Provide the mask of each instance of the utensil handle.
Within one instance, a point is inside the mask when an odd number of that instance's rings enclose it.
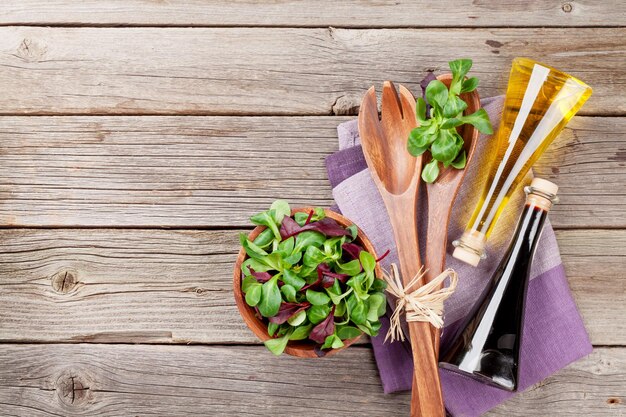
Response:
[[[431,343],[432,327],[428,322],[409,322],[411,345],[414,364],[413,380],[411,402],[411,417],[445,417],[445,411],[439,376],[438,365],[433,343]]]
[[[432,338],[432,326],[426,322],[409,322],[409,330],[414,366],[411,405],[411,417],[445,417],[445,411],[439,377],[437,354]],[[418,240],[416,208],[414,197],[417,189],[413,189],[405,193],[406,199],[395,195],[392,199],[387,193],[381,193],[389,214],[395,237],[403,283],[406,286],[420,270],[421,264]]]
[[[445,252],[439,259],[437,256],[432,256],[431,252],[426,249],[426,267],[428,268],[428,272],[426,272],[426,282],[430,282],[442,273],[446,255],[445,256]],[[438,329],[433,326],[430,326],[431,332],[431,336],[433,343],[433,347],[435,351],[435,357],[439,360],[439,347],[441,339],[441,329]],[[430,264],[428,261],[432,259],[436,260]],[[431,243],[429,238],[428,242]],[[426,247],[428,248],[428,244]]]
[[[432,340],[434,327],[426,322],[408,322],[414,367],[412,387],[411,408],[411,417],[445,417],[445,411],[439,376],[437,344]],[[400,256],[404,283],[407,284],[420,269],[419,252],[416,252],[419,256]],[[406,260],[404,265],[402,259]]]
[[[447,242],[448,228],[451,212],[451,205],[448,200],[449,198],[445,190],[441,190],[437,193],[428,188],[429,208],[429,212],[427,228],[427,239],[426,246],[425,263],[427,270],[425,278],[427,282],[431,281],[443,272],[445,265]],[[440,330],[432,327],[432,338],[437,359],[439,354],[440,340]],[[442,210],[441,207],[447,207],[447,210]]]

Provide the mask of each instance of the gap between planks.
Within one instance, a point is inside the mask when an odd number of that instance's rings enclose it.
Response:
[[[86,25],[118,27],[123,26],[144,26],[163,27],[190,26],[203,27],[321,27],[328,26],[353,28],[516,27],[544,27],[549,26],[562,28],[610,26],[624,26],[624,3],[616,0],[594,1],[565,1],[503,2],[496,0],[469,1],[443,0],[432,2],[405,0],[388,1],[346,0],[339,2],[331,0],[321,0],[314,2],[303,2],[290,0],[268,1],[221,2],[216,0],[190,1],[175,0],[146,2],[138,0],[127,0],[123,2],[111,0],[84,0],[79,3],[62,0],[3,0],[4,10],[0,15],[0,24],[18,24],[71,26]]]
[[[6,411],[12,411],[21,415],[32,415],[34,410],[61,415],[90,415],[115,416],[123,414],[204,415],[209,408],[214,416],[248,415],[299,416],[349,416],[360,415],[377,416],[401,415],[407,412],[410,398],[408,393],[383,395],[372,352],[367,348],[352,347],[334,357],[318,360],[303,360],[286,356],[274,358],[261,347],[200,347],[123,345],[0,345],[0,361],[6,366],[0,367],[0,395]],[[487,415],[525,416],[572,415],[615,416],[623,411],[625,349],[597,349],[590,355],[569,365],[543,381],[499,406]]]
[[[4,112],[0,112],[0,117],[28,117],[32,118],[55,117],[91,117],[96,118],[117,117],[121,118],[144,117],[187,117],[191,118],[196,117],[230,117],[234,118],[241,117],[256,117],[260,119],[276,117],[293,118],[326,118],[340,120],[347,116],[358,117],[358,109],[355,108],[353,112],[338,114],[318,113],[320,114],[302,113],[274,113],[270,112],[264,113],[215,113],[202,111],[192,112],[152,113],[154,112],[140,113],[80,113],[66,112],[62,113],[50,112],[33,112],[26,113]],[[622,119],[626,116],[622,114],[600,113],[592,114],[579,114],[579,117],[598,118],[607,118]]]
[[[0,27],[66,28],[101,28],[114,29],[137,28],[171,29],[180,28],[217,29],[350,29],[355,30],[420,29],[431,29],[435,30],[444,29],[462,29],[462,28],[473,29],[540,29],[548,27],[552,29],[618,29],[626,27],[624,24],[606,25],[583,25],[579,26],[563,25],[503,25],[494,24],[486,25],[458,26],[453,27],[449,26],[439,25],[428,26],[424,25],[387,25],[383,26],[367,25],[343,25],[339,24],[327,25],[320,25],[276,24],[272,25],[268,24],[244,24],[240,25],[234,24],[141,24],[125,24],[71,23],[56,23],[14,22],[0,23]]]
[[[309,115],[354,114],[366,89],[389,78],[419,92],[418,82],[426,70],[445,70],[450,57],[469,55],[475,59],[473,74],[480,77],[482,96],[502,94],[511,60],[515,56],[531,56],[592,82],[595,93],[579,114],[625,114],[622,89],[624,75],[618,70],[624,55],[618,40],[623,34],[623,28],[578,28],[572,38],[568,30],[544,28],[528,29],[340,29],[244,28],[232,29],[210,28],[54,28],[13,26],[0,28],[0,49],[6,53],[0,56],[4,77],[0,82],[4,88],[0,106],[8,114],[173,114],[218,115],[263,114]]]
[[[163,229],[220,230],[234,226],[249,227],[248,217],[253,213],[266,209],[273,200],[288,196],[293,205],[332,205],[332,196],[323,159],[337,150],[337,125],[351,117],[147,117],[103,117],[78,116],[74,117],[0,117],[0,196],[0,222],[6,227],[106,227]],[[576,117],[536,164],[536,174],[558,182],[561,188],[562,203],[556,206],[550,218],[557,228],[576,229],[580,227],[594,229],[626,227],[622,214],[626,199],[619,187],[625,176],[626,150],[622,147],[626,119]],[[602,203],[592,205],[588,194],[594,194]]]
[[[12,230],[1,233],[0,256],[0,334],[6,340],[19,341],[82,343],[120,342],[169,344],[204,343],[251,344],[259,342],[245,327],[233,302],[232,283],[232,268],[240,245],[236,232],[164,231],[128,231],[102,230],[86,232],[79,230],[44,231],[40,230]],[[615,322],[615,315],[625,303],[623,281],[610,279],[623,271],[625,256],[619,251],[626,239],[625,231],[569,231],[557,233],[560,249],[573,294],[587,325],[592,342],[601,345],[626,345],[622,322]]]

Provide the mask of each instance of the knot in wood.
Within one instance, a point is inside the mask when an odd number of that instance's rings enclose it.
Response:
[[[43,44],[35,40],[28,38],[24,38],[18,47],[15,56],[27,62],[36,62],[42,59],[47,52],[47,47]]]
[[[57,292],[63,294],[68,293],[74,289],[78,281],[74,272],[65,270],[67,271],[60,271],[53,275],[51,279],[53,289]]]
[[[344,95],[340,95],[334,102],[331,106],[330,115],[354,115],[358,114],[358,110],[360,105],[359,101],[355,97]]]
[[[89,385],[86,378],[73,371],[66,371],[58,378],[56,385],[56,392],[61,402],[70,406],[80,406],[89,402],[91,398],[91,393]]]

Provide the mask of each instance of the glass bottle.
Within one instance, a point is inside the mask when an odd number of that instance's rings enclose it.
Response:
[[[508,390],[513,391],[517,388],[519,355],[522,337],[526,294],[528,286],[531,263],[547,214],[556,198],[558,187],[549,181],[535,178],[529,187],[524,188],[527,194],[526,204],[521,216],[513,239],[507,251],[495,272],[488,286],[457,334],[453,336],[451,345],[442,355],[438,366],[467,375],[484,383]]]
[[[525,58],[515,58],[512,65],[501,122],[497,134],[497,153],[494,157],[486,183],[478,203],[462,237],[452,243],[457,247],[452,256],[474,266],[485,256],[485,242],[509,200],[511,194],[523,179],[530,168],[590,96],[592,92],[591,88],[574,77],[550,67]]]

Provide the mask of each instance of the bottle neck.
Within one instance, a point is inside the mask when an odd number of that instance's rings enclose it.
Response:
[[[532,259],[539,238],[548,213],[552,206],[554,199],[530,189],[526,189],[527,195],[525,206],[522,213],[510,247],[509,252],[524,253]],[[529,261],[528,267],[531,265]]]
[[[518,227],[518,229],[515,234],[514,241],[521,241],[529,244],[531,250],[534,252],[534,248],[538,240],[545,221],[547,217],[548,211],[541,207],[532,203],[527,203],[522,213]]]
[[[529,186],[523,188],[527,195],[526,202],[526,207],[514,236],[514,242],[520,233],[520,228],[527,228],[531,226],[524,221],[528,213],[527,210],[531,207],[544,213],[543,219],[537,219],[542,226],[548,211],[549,211],[554,203],[558,202],[558,198],[556,194],[558,187],[554,184],[548,181],[535,178]],[[452,256],[458,259],[473,266],[477,266],[480,260],[485,258],[485,249],[486,235],[475,229],[471,229],[464,232],[460,239],[453,241],[455,248]]]
[[[537,208],[546,212],[547,214],[552,207],[554,200],[545,195],[535,192],[529,191],[527,195],[526,202],[526,207],[531,206],[537,207]]]

